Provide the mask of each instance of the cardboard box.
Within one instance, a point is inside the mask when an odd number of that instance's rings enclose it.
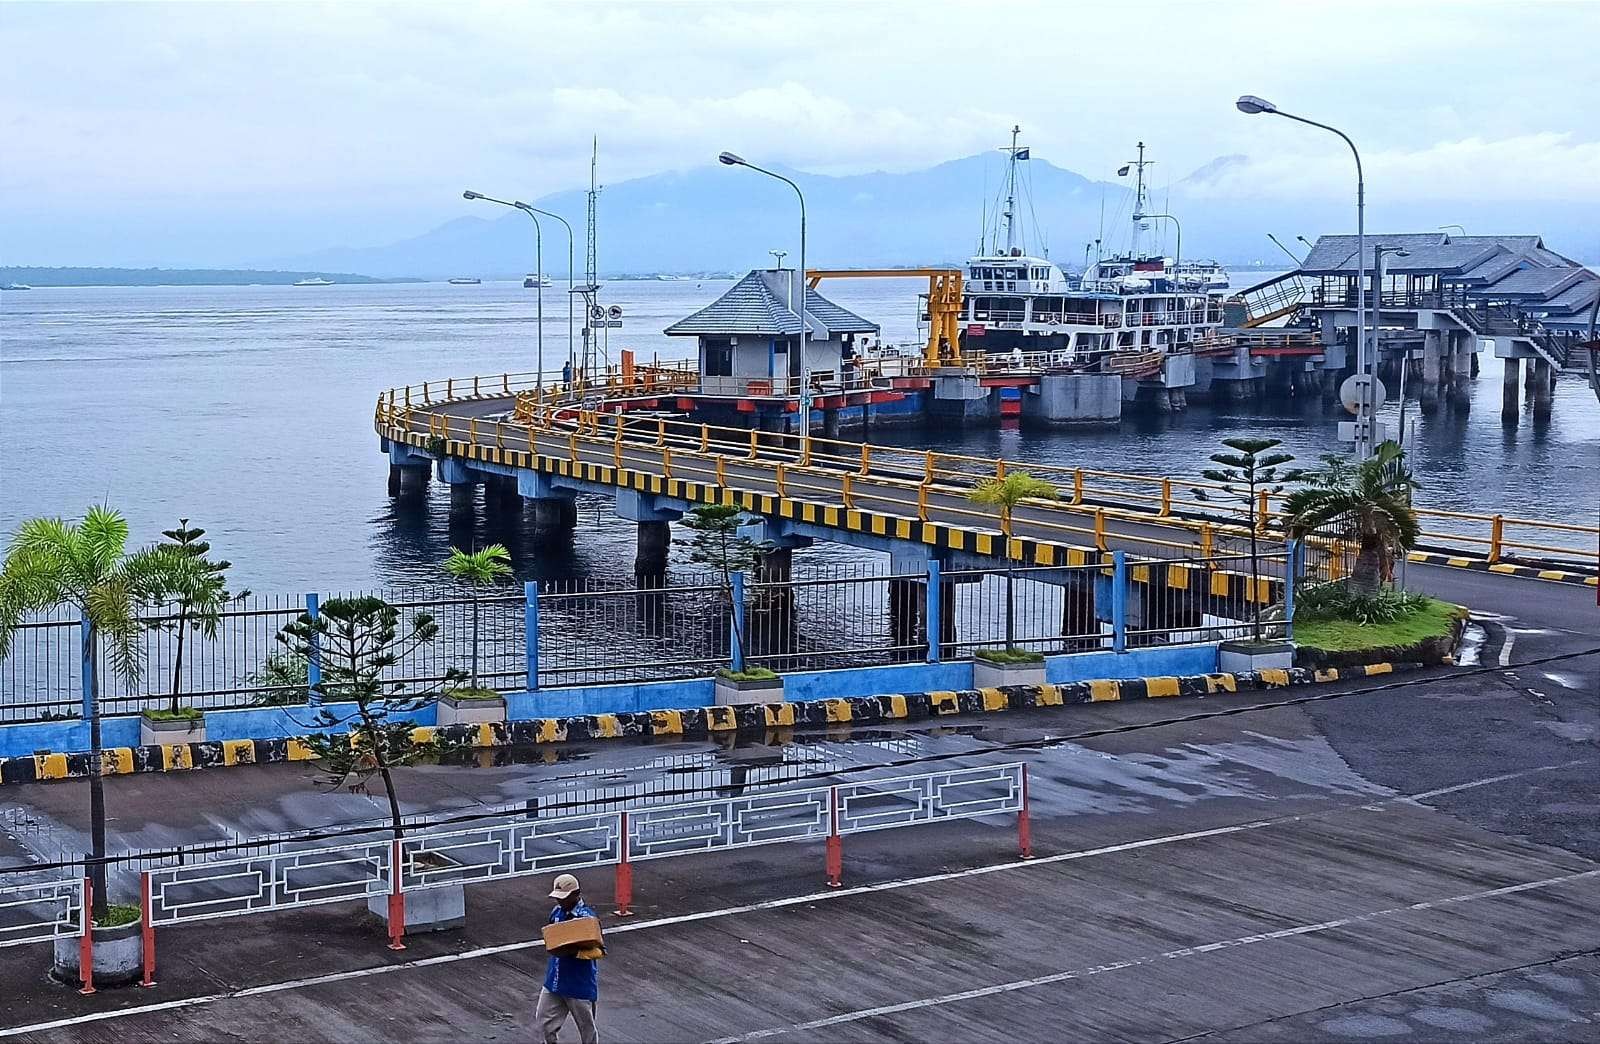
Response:
[[[545,925],[543,929],[543,936],[547,951],[555,951],[570,946],[599,946],[603,940],[599,923],[596,917],[581,917]]]

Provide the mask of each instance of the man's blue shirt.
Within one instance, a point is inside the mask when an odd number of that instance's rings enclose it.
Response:
[[[598,993],[598,961],[581,958],[551,955],[543,988],[552,994],[578,999],[596,1001]],[[553,908],[547,923],[553,923],[583,917],[597,917],[596,912],[580,899],[569,914],[558,904]]]

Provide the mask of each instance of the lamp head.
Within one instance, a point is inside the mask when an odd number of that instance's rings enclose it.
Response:
[[[728,165],[744,165],[745,162],[743,158],[733,153],[727,151],[719,152],[718,160],[721,164]]]
[[[511,205],[518,210],[528,211],[532,210],[531,205],[521,201],[513,201]]]
[[[464,199],[469,200],[476,200],[482,198],[480,193],[471,190],[467,190],[462,193]]]
[[[1239,97],[1235,104],[1238,110],[1246,114],[1274,113],[1278,110],[1272,103],[1260,97],[1249,95],[1244,95]]]

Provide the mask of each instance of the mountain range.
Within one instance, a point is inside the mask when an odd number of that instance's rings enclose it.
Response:
[[[789,187],[748,170],[710,165],[604,185],[597,204],[598,268],[601,275],[735,272],[771,264],[770,249],[789,250],[786,264],[796,264],[798,207]],[[828,176],[776,168],[802,186],[808,210],[808,267],[896,266],[958,262],[974,253],[986,223],[992,227],[1005,169],[995,156],[976,155],[909,172]],[[1280,267],[1286,259],[1266,236],[1269,232],[1300,253],[1295,237],[1353,230],[1353,205],[1334,201],[1216,198],[1210,189],[1244,159],[1229,155],[1151,192],[1150,210],[1174,214],[1182,223],[1184,256],[1215,258],[1231,265]],[[463,215],[414,237],[379,246],[326,249],[292,257],[253,260],[253,267],[358,272],[378,277],[518,276],[535,268],[534,230],[526,215],[463,200]],[[1021,164],[1017,227],[1030,253],[1043,249],[1069,267],[1078,265],[1103,228],[1107,251],[1127,247],[1132,179],[1095,181],[1036,157]],[[1541,233],[1552,248],[1585,261],[1600,258],[1600,205],[1531,201],[1408,201],[1403,204],[1369,206],[1367,228],[1378,232],[1429,231],[1454,221],[1477,233]],[[585,191],[568,189],[532,201],[534,205],[567,218],[574,227],[576,268],[583,271]],[[559,221],[543,220],[543,270],[564,281],[568,242]],[[1177,245],[1169,222],[1158,222],[1169,255]]]

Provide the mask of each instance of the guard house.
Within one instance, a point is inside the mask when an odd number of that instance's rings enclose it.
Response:
[[[667,336],[696,336],[702,395],[746,398],[799,396],[802,365],[799,348],[801,325],[795,306],[802,283],[798,271],[791,269],[752,270],[713,303],[666,328]],[[879,332],[879,326],[831,302],[814,289],[805,288],[806,322],[810,332],[806,358],[814,392],[841,391],[854,386],[858,338]]]

